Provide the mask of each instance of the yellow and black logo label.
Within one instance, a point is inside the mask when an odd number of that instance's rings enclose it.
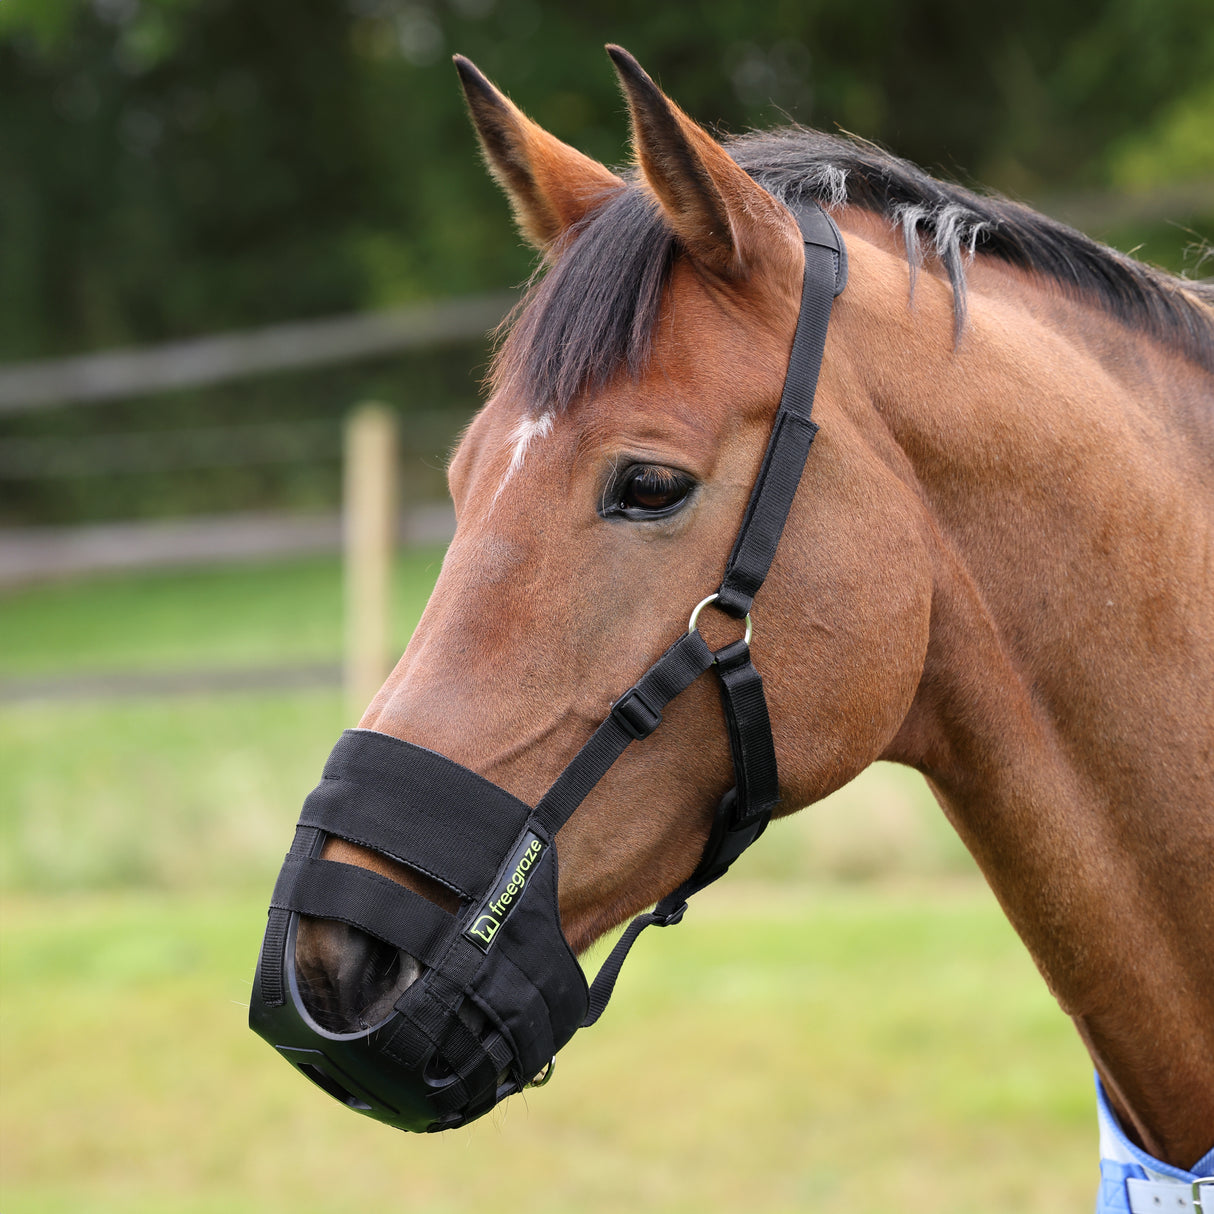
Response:
[[[528,831],[513,852],[496,889],[477,909],[465,935],[484,952],[488,951],[498,931],[525,891],[531,874],[547,846],[536,834]]]

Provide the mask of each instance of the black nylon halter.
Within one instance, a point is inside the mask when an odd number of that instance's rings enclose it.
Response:
[[[632,738],[645,738],[661,720],[660,706],[646,700],[646,682],[689,663],[697,674],[715,665],[729,739],[736,784],[718,805],[710,834],[697,868],[687,881],[630,924],[601,968],[590,990],[590,1010],[582,1026],[592,1025],[606,1007],[623,961],[640,933],[649,925],[668,926],[680,922],[691,896],[720,877],[763,832],[780,797],[774,744],[761,676],[753,664],[747,639],[711,652],[696,631],[689,631],[615,704],[610,715],[537,806],[537,816],[563,823]],[[817,428],[811,417],[832,305],[847,283],[846,247],[832,219],[816,205],[794,211],[804,244],[805,261],[800,310],[784,386],[766,451],[716,597],[714,606],[737,619],[746,617],[775,557]],[[618,717],[629,736],[622,744],[613,722]],[[596,773],[587,785],[580,776],[583,767]],[[565,792],[565,785],[578,789],[577,800]]]
[[[374,731],[346,731],[331,755],[320,786],[308,797],[276,887],[250,1005],[250,1024],[308,1076],[352,1107],[405,1129],[442,1129],[468,1122],[532,1079],[576,1030],[601,1016],[628,951],[644,927],[680,922],[690,896],[718,878],[763,831],[779,798],[775,753],[762,679],[751,660],[748,636],[713,653],[694,626],[674,643],[623,696],[533,809],[490,781],[438,754]],[[689,880],[628,926],[590,988],[560,931],[554,838],[624,749],[657,729],[666,705],[711,667],[717,672],[736,783],[718,805],[704,853]],[[811,414],[832,302],[847,283],[846,249],[833,221],[813,203],[795,212],[806,250],[800,312],[784,388],[765,455],[719,589],[707,600],[735,618],[745,618],[774,558],[817,429]],[[319,1028],[303,1010],[294,967],[294,933],[300,914],[346,922],[416,958],[426,970],[398,999],[388,1019],[359,1033],[336,1034]],[[320,858],[330,834],[398,859],[450,888],[462,901],[457,916],[368,869]],[[478,937],[477,926],[494,899],[511,905]]]

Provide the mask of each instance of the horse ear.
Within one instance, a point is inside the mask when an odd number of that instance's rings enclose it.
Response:
[[[520,230],[528,243],[546,252],[563,233],[603,200],[605,195],[623,187],[623,182],[604,166],[556,138],[528,118],[467,59],[457,54],[454,59],[463,87],[470,114],[488,166],[510,200]]]
[[[695,260],[724,277],[742,276],[773,233],[786,234],[787,218],[782,207],[744,172],[710,134],[679,109],[652,80],[632,55],[619,46],[607,45],[607,52],[613,61],[630,109],[635,153],[645,179],[657,197],[682,244]]]

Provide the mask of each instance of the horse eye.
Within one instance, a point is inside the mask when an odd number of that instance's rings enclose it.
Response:
[[[639,519],[658,517],[675,511],[684,503],[694,484],[691,478],[670,468],[652,465],[635,465],[626,469],[616,481],[612,492],[608,495],[605,512],[609,514],[621,514],[628,518]]]

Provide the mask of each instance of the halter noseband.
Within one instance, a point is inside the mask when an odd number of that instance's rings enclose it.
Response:
[[[294,841],[275,888],[251,997],[250,1025],[298,1069],[349,1107],[403,1129],[434,1131],[465,1124],[527,1084],[547,1080],[557,1049],[603,1013],[628,950],[645,927],[680,922],[690,896],[717,879],[764,830],[779,799],[775,752],[762,680],[750,657],[750,607],[772,564],[817,428],[810,418],[831,308],[847,281],[846,248],[833,221],[814,203],[804,203],[794,212],[804,240],[805,265],[799,317],[779,408],[747,509],[718,590],[695,607],[688,629],[623,696],[534,808],[447,757],[372,730],[347,730],[328,759],[320,786],[305,800]],[[716,669],[736,782],[717,807],[704,853],[690,878],[627,928],[590,987],[560,930],[555,835],[627,746],[658,728],[665,706],[709,668]],[[354,1032],[336,1033],[316,1024],[301,998],[293,960],[300,914],[346,922],[414,957],[423,968],[382,1021]],[[453,915],[404,886],[363,868],[320,858],[329,834],[378,851],[436,880],[459,896],[461,909]],[[698,613],[709,603],[747,624],[745,637],[713,653],[697,630]]]

